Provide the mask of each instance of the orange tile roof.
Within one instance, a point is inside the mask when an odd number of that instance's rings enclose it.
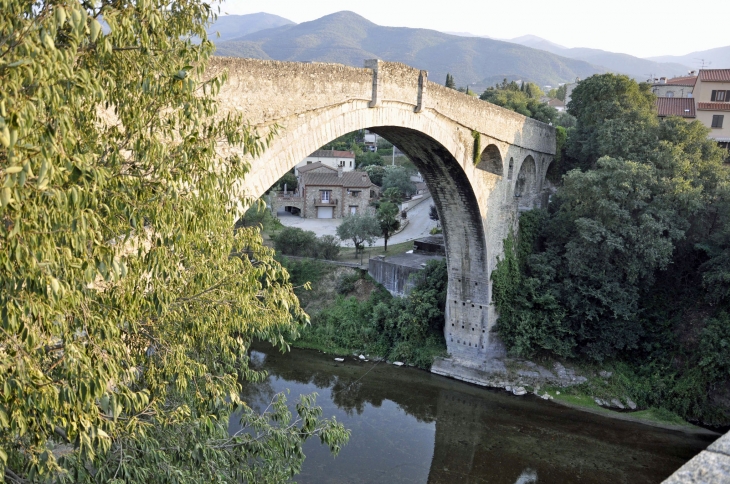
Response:
[[[657,113],[659,117],[672,116],[677,116],[689,118],[693,118],[696,117],[694,100],[693,98],[678,98],[656,97],[656,103]]]
[[[699,73],[699,79],[704,82],[730,82],[730,69],[702,69]]]
[[[730,111],[730,102],[699,102],[697,109],[700,110],[728,111]]]
[[[680,76],[682,77],[677,77],[666,80],[666,85],[687,86],[694,86],[697,80],[697,76]]]

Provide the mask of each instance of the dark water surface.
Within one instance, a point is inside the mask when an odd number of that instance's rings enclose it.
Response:
[[[244,398],[252,404],[268,403],[275,392],[290,390],[289,400],[294,403],[300,394],[319,393],[317,401],[327,417],[334,416],[352,431],[350,441],[335,459],[326,448],[313,439],[305,445],[306,459],[302,473],[294,479],[300,483],[491,483],[499,484],[600,483],[658,483],[711,443],[717,437],[665,430],[603,417],[574,410],[531,396],[516,397],[504,391],[480,388],[414,369],[370,362],[362,363],[349,356],[344,363],[334,362],[333,357],[312,351],[296,350],[284,355],[274,350],[259,348],[253,355],[258,364],[270,373],[268,381],[245,389]]]

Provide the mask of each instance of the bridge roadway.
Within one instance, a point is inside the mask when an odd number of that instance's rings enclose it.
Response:
[[[540,206],[547,201],[545,175],[555,153],[555,130],[550,126],[429,81],[427,72],[398,63],[368,60],[362,69],[337,64],[282,62],[247,59],[213,58],[207,71],[215,75],[227,71],[228,79],[219,93],[222,114],[233,112],[241,114],[261,133],[278,124],[279,133],[261,157],[251,160],[251,171],[242,184],[242,196],[259,197],[285,173],[309,154],[337,137],[359,129],[370,129],[397,145],[416,165],[429,187],[444,230],[449,275],[445,333],[449,353],[474,363],[487,360],[497,340],[492,331],[497,315],[491,302],[491,273],[503,251],[502,242],[516,227],[519,211]]]

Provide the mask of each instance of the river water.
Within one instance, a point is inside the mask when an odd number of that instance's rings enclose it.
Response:
[[[265,383],[245,387],[244,398],[255,406],[265,406],[274,394],[290,389],[289,401],[294,403],[300,394],[318,393],[317,403],[328,417],[334,416],[352,431],[350,440],[337,457],[332,457],[327,448],[314,439],[305,444],[306,459],[301,474],[294,478],[298,483],[493,483],[497,484],[600,483],[658,483],[711,443],[717,437],[667,430],[603,417],[567,408],[531,395],[516,397],[504,391],[481,388],[414,369],[373,362],[361,362],[349,356],[344,363],[335,362],[332,356],[298,349],[284,355],[273,350],[259,348],[251,354],[256,367],[266,369],[271,374]]]

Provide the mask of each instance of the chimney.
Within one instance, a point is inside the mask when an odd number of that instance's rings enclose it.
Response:
[[[343,168],[342,166],[338,166],[337,172],[338,174],[338,178],[342,178],[343,176]]]
[[[667,80],[666,77],[661,77],[660,80],[660,84],[666,84]]]

